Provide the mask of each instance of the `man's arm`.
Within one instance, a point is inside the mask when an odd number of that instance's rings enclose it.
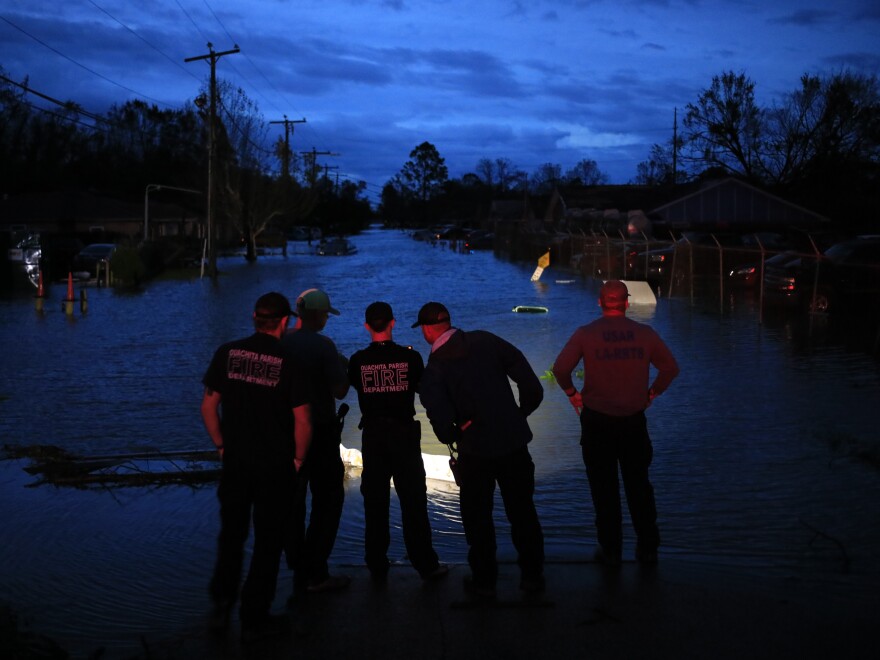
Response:
[[[440,442],[447,444],[457,442],[462,433],[455,423],[456,418],[454,407],[449,397],[441,374],[437,373],[429,364],[422,376],[419,386],[419,398],[426,411],[428,417],[435,434]]]
[[[338,400],[343,399],[348,392],[350,384],[347,371],[348,369],[348,360],[338,351],[334,342],[328,337],[324,337],[326,343],[322,349],[321,355],[326,382],[329,384],[334,397]]]
[[[224,449],[221,428],[221,423],[219,410],[222,398],[220,393],[206,387],[201,405],[201,413],[205,427],[212,441],[219,452],[222,459]]]
[[[668,387],[674,378],[678,377],[679,369],[677,362],[669,349],[660,337],[657,334],[656,345],[652,352],[650,360],[652,365],[658,370],[655,378],[649,389],[651,399],[663,393]]]
[[[522,352],[512,344],[502,339],[502,349],[505,355],[504,359],[508,376],[517,384],[519,399],[519,407],[527,417],[538,408],[543,399],[543,386]]]
[[[337,378],[334,382],[333,387],[333,392],[336,399],[339,400],[343,399],[347,394],[350,386],[350,382],[347,371],[348,371],[348,361],[342,353],[337,353],[337,359],[339,366],[339,370],[337,374]]]
[[[304,404],[293,408],[294,422],[295,455],[294,462],[295,468],[298,473],[301,468],[303,463],[306,460],[311,443],[312,435],[311,412],[310,404]]]
[[[576,331],[565,345],[557,357],[552,368],[552,372],[555,378],[557,383],[567,396],[573,396],[577,391],[573,383],[572,377],[572,373],[584,354]]]

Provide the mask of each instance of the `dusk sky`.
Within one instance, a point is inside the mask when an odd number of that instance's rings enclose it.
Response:
[[[339,155],[318,158],[341,177],[366,181],[369,199],[377,201],[383,185],[404,165],[412,149],[425,140],[435,145],[454,178],[473,171],[480,158],[506,158],[529,175],[544,163],[559,164],[564,171],[583,159],[593,159],[615,184],[631,181],[653,145],[670,141],[676,107],[680,126],[684,110],[723,71],[743,72],[755,82],[758,101],[767,107],[798,88],[803,73],[827,75],[847,69],[862,74],[880,73],[880,2],[874,0],[532,0],[68,0],[0,0],[0,65],[8,77],[52,98],[74,101],[91,113],[103,114],[111,104],[138,98],[165,108],[179,108],[196,97],[210,70],[206,61],[185,63],[184,59],[207,54],[210,41],[215,51],[242,50],[218,60],[217,76],[245,90],[267,121],[307,119],[293,128],[292,149],[329,151]],[[50,107],[46,101],[30,96],[35,106]],[[284,129],[273,124],[271,140]]]

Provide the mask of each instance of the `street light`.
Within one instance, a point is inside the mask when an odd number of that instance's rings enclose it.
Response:
[[[149,192],[154,191],[165,189],[198,194],[202,191],[159,184],[148,184],[145,189],[144,210],[144,243],[149,240],[148,228],[149,208]]]

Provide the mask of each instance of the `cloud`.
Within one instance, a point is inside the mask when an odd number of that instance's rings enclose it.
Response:
[[[804,27],[813,27],[826,24],[839,17],[839,13],[824,10],[810,9],[804,9],[795,11],[783,16],[769,20],[768,23],[772,24],[787,25],[792,25]]]

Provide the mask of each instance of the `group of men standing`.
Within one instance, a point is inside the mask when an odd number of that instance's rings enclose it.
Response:
[[[470,571],[464,586],[475,598],[493,598],[498,576],[493,506],[496,484],[502,497],[520,570],[520,588],[528,593],[544,591],[544,537],[534,502],[535,467],[527,446],[533,437],[527,419],[543,400],[543,387],[521,350],[489,331],[456,329],[446,306],[435,301],[423,305],[412,328],[419,327],[431,353],[426,366],[417,350],[393,342],[394,314],[390,304],[375,301],[365,309],[365,326],[372,342],[345,361],[329,338],[320,334],[330,314],[338,314],[323,291],[311,288],[299,296],[293,311],[284,295],[269,292],[258,300],[254,312],[255,334],[219,347],[204,378],[203,419],[223,462],[219,494],[221,523],[217,559],[211,585],[213,627],[224,631],[239,597],[243,641],[278,632],[283,620],[270,614],[282,552],[294,574],[293,604],[310,592],[345,588],[350,578],[329,574],[328,563],[342,514],[344,468],[339,451],[341,423],[335,404],[352,386],[357,391],[361,417],[363,470],[361,480],[365,517],[365,560],[373,580],[384,581],[388,571],[390,482],[393,478],[400,503],[404,540],[411,563],[425,581],[443,578],[449,571],[434,551],[427,509],[427,492],[414,401],[417,391],[437,439],[458,450],[456,472]],[[580,418],[582,451],[594,505],[601,559],[611,566],[620,565],[622,514],[617,473],[620,469],[637,539],[636,559],[654,564],[660,542],[653,489],[647,476],[653,453],[643,412],[679,372],[674,357],[654,330],[625,317],[629,296],[624,282],[608,281],[600,291],[601,318],[577,329],[557,358],[552,371]],[[245,542],[253,519],[254,541],[250,567],[239,592]],[[572,371],[583,360],[585,384],[580,392],[572,385]],[[311,512],[306,526],[306,493],[311,492]],[[295,331],[287,328],[291,317],[297,318]],[[651,365],[658,371],[649,386]]]

